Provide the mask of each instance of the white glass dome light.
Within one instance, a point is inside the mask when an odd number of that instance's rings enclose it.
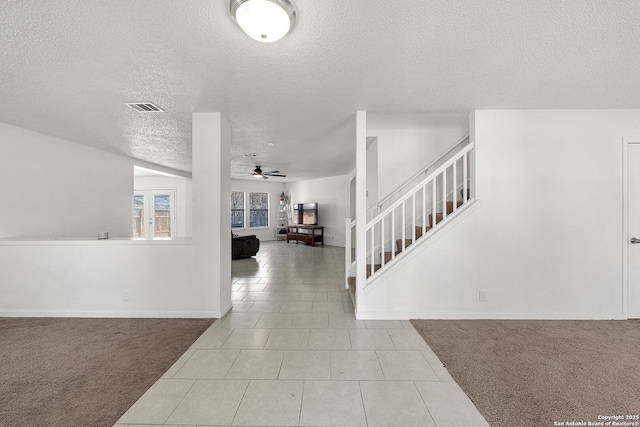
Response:
[[[232,16],[245,33],[255,40],[266,43],[274,42],[281,39],[291,30],[295,22],[295,11],[291,3],[287,0],[231,0],[230,5],[230,11]]]

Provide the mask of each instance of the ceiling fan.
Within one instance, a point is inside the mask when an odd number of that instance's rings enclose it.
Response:
[[[255,178],[259,178],[268,179],[269,176],[274,177],[286,177],[286,175],[280,173],[280,171],[276,170],[267,172],[263,172],[260,166],[256,166],[256,167],[253,173],[253,177]]]

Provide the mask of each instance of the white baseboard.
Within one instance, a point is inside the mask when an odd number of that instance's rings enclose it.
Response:
[[[627,320],[621,313],[613,314],[591,313],[528,313],[506,312],[487,313],[443,312],[368,312],[358,311],[355,316],[359,320],[405,320],[416,319],[439,320]]]
[[[220,312],[211,311],[181,312],[164,311],[142,312],[91,312],[59,311],[0,311],[0,317],[64,317],[87,318],[214,318],[218,319],[222,317]]]

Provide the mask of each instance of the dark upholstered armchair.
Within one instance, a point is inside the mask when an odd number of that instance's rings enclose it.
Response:
[[[254,235],[244,236],[240,236],[232,234],[232,259],[237,259],[248,258],[256,255],[259,250],[260,244],[260,240]]]

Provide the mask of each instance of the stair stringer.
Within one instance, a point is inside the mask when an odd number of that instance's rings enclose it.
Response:
[[[433,245],[438,243],[442,239],[446,239],[448,234],[454,229],[467,221],[481,205],[481,201],[476,199],[470,199],[455,212],[439,223],[437,227],[431,230],[424,236],[417,240],[392,261],[386,264],[384,269],[368,280],[366,285],[358,296],[359,302],[359,309],[355,316],[359,319],[394,319],[405,320],[411,318],[399,312],[396,316],[392,307],[385,311],[378,310],[374,312],[367,310],[367,299],[381,290],[398,285],[392,281],[394,276],[413,262],[420,262],[419,255]],[[389,303],[394,305],[395,299],[390,298]]]
[[[385,264],[385,268],[373,277],[368,278],[367,282],[364,288],[365,294],[376,288],[378,281],[384,278],[385,274],[393,272],[398,265],[402,265],[410,256],[412,252],[420,250],[420,248],[425,248],[435,243],[439,239],[443,237],[449,230],[470,213],[470,211],[475,209],[479,200],[470,199],[465,204],[458,208],[456,212],[448,215],[446,219],[439,221],[436,227],[429,230],[426,234],[416,240],[393,259]]]

